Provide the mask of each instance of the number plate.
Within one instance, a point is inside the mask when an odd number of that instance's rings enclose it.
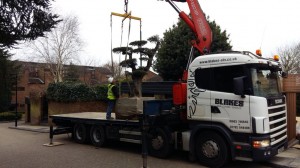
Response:
[[[279,148],[278,149],[278,154],[284,151],[284,146]]]

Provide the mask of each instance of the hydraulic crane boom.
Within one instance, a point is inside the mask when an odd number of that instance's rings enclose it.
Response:
[[[210,47],[212,40],[212,32],[210,27],[200,6],[197,0],[166,0],[179,14],[180,18],[184,20],[188,26],[189,26],[196,36],[196,40],[192,40],[192,43],[193,47],[197,48],[201,54],[204,54],[210,51]],[[183,11],[182,11],[171,1],[183,2],[187,2],[191,13],[191,18]]]

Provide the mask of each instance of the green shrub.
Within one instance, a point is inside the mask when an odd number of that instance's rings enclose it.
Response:
[[[100,85],[98,86],[97,86],[93,88],[96,94],[96,99],[99,100],[106,100],[107,98],[107,93],[108,89],[107,85]]]
[[[15,120],[15,115],[16,117],[15,112],[0,112],[0,121],[10,121]],[[20,120],[22,116],[23,113],[19,112],[17,112],[17,119]]]
[[[107,86],[105,85],[94,87],[90,87],[82,83],[81,83],[80,83],[60,82],[62,83],[52,83],[48,86],[46,95],[49,100],[52,100],[60,102],[69,102],[84,101],[88,101],[105,100],[107,90]]]

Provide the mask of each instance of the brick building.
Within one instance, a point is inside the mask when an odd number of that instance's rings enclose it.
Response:
[[[27,62],[19,61],[18,64],[21,65],[21,70],[19,76],[17,91],[18,111],[25,111],[25,97],[29,97],[31,93],[32,94],[41,94],[45,92],[49,84],[49,83],[53,82],[53,77],[49,69],[46,64],[42,63],[31,62]],[[79,80],[89,85],[101,84],[107,82],[107,76],[111,75],[111,71],[109,69],[101,67],[81,66],[75,66],[78,72]],[[12,104],[15,104],[16,98],[16,93],[17,92],[13,91],[12,100]],[[67,73],[69,66],[64,66],[64,73]]]

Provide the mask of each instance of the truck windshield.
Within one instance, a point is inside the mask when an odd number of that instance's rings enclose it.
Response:
[[[278,75],[278,71],[273,71],[269,69],[257,68],[251,68],[251,73],[253,88],[253,92],[254,96],[271,97],[280,95],[279,86],[279,82],[278,84],[279,79]]]

